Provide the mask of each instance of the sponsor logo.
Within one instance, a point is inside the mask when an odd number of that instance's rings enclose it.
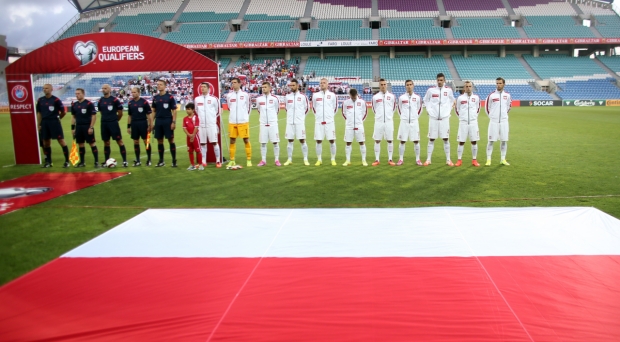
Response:
[[[410,102],[407,100],[403,100],[402,102],[403,104],[407,104]]]
[[[620,100],[607,100],[606,103],[607,106],[620,106]]]
[[[28,92],[26,88],[22,85],[15,85],[11,90],[11,95],[14,100],[18,102],[22,102],[25,101],[28,96]]]
[[[434,98],[438,98],[440,96],[437,94],[432,94],[433,99]]]
[[[461,101],[461,104],[467,104],[467,103],[466,99],[465,101]]]
[[[554,101],[530,101],[529,104],[529,106],[552,106],[554,105]]]
[[[86,42],[78,41],[73,45],[73,53],[76,58],[80,61],[81,65],[82,66],[86,65],[94,61],[96,56],[98,52],[98,48],[95,42],[91,41]]]
[[[294,103],[294,101],[292,100],[288,100],[287,103]]]
[[[595,102],[590,100],[585,100],[583,101],[579,100],[575,100],[574,103],[575,106],[595,106]]]
[[[492,101],[494,102],[498,102],[501,100],[497,98],[493,98]]]
[[[352,106],[347,106],[347,109],[351,109],[354,107]]]

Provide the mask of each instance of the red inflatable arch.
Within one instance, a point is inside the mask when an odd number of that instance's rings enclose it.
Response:
[[[201,82],[209,82],[213,87],[213,96],[219,96],[219,72],[218,64],[210,59],[194,51],[164,40],[146,36],[126,33],[93,33],[72,37],[51,43],[31,52],[7,67],[5,72],[8,88],[11,119],[16,164],[37,164],[41,161],[38,140],[34,93],[33,95],[32,74],[67,73],[95,73],[169,71],[191,71],[193,75],[193,88],[197,89]],[[208,160],[214,163],[215,157],[211,146],[208,152]]]

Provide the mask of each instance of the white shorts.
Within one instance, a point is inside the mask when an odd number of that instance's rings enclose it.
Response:
[[[429,126],[428,139],[436,139],[438,138],[443,139],[448,139],[450,132],[450,125],[449,118],[438,120],[431,118],[429,120]]]
[[[344,141],[347,142],[353,142],[354,137],[357,142],[365,142],[365,133],[364,129],[361,129],[355,130],[351,128],[346,128],[345,130]]]
[[[315,124],[315,131],[314,136],[315,140],[335,140],[336,138],[335,130],[335,126],[334,122],[330,123],[324,124],[319,123]]]
[[[218,127],[216,126],[214,127],[199,127],[198,133],[199,139],[201,144],[212,143],[217,143],[218,141]]]
[[[279,136],[279,134],[278,125],[274,125],[266,126],[263,124],[261,124],[260,127],[259,139],[259,143],[264,144],[268,143],[269,142],[275,143],[280,141]]]
[[[296,138],[301,140],[302,139],[306,139],[306,136],[305,125],[299,124],[300,125],[295,125],[287,124],[286,127],[285,138],[291,140]]]
[[[401,122],[399,126],[398,135],[398,140],[402,142],[403,141],[420,141],[420,134],[419,123],[417,119],[411,123]]]
[[[498,140],[503,141],[508,141],[509,131],[509,125],[508,120],[500,123],[496,122],[490,122],[488,129],[488,141],[494,142]]]
[[[373,135],[373,139],[379,141],[377,140],[382,140],[384,139],[388,141],[393,141],[394,129],[393,121],[388,121],[390,122],[375,122]]]
[[[458,142],[466,142],[468,138],[472,142],[480,140],[479,135],[479,130],[477,121],[472,122],[468,123],[463,121],[459,121],[459,125],[457,139]]]

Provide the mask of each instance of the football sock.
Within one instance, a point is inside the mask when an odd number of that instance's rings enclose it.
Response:
[[[274,148],[275,161],[279,161],[279,159],[280,147],[278,143],[273,144]]]
[[[214,147],[214,151],[216,159],[216,162],[220,162],[221,157],[220,156],[220,151],[219,144],[215,144]],[[203,155],[204,156],[203,163],[205,163],[207,162],[206,157],[206,149],[205,147],[205,151]]]
[[[230,159],[234,161],[235,160],[236,148],[236,143],[234,143],[230,145],[229,149]]]
[[[246,156],[247,160],[250,160],[252,156],[252,151],[250,142],[248,141],[249,142],[245,143],[245,148]]]
[[[459,144],[457,148],[457,157],[460,161],[462,159],[462,155],[464,150],[464,145]]]
[[[195,165],[195,162],[194,153],[195,152],[191,151],[187,154],[189,154],[189,157],[191,165]]]
[[[505,160],[506,159],[507,147],[507,141],[501,141],[500,146],[501,160]]]
[[[360,151],[362,156],[362,160],[365,161],[366,159],[366,151],[367,153],[366,145],[360,145]]]
[[[153,145],[149,144],[148,147],[145,148],[147,155],[147,161],[151,161],[151,153],[152,151],[151,146]]]
[[[378,161],[380,157],[380,143],[376,143],[375,141],[374,150],[375,156],[375,160],[377,160]]]
[[[420,151],[421,153],[420,144],[418,143],[414,143],[414,148],[416,157],[416,161],[420,160]]]
[[[322,143],[317,143],[316,146],[316,151],[317,157],[319,161],[322,160]]]
[[[260,149],[262,161],[265,162],[266,162],[266,155],[267,151],[266,144],[261,143]]]
[[[200,150],[201,156],[201,160],[200,164],[205,163],[206,163],[207,159],[207,145],[205,144],[201,144],[201,152]],[[219,159],[216,153],[216,158],[219,163]],[[216,146],[218,145],[213,145]],[[215,147],[214,148],[215,150]]]
[[[475,145],[471,145],[472,155],[472,159],[477,159],[478,146],[477,144]]]
[[[349,162],[350,162],[350,158],[352,149],[352,146],[351,145],[347,145],[345,148],[346,154],[346,161]]]
[[[444,149],[446,156],[446,160],[450,160],[450,142],[448,141],[444,141]]]
[[[393,142],[389,143],[388,144],[388,160],[392,160],[393,154]]]
[[[401,144],[403,143],[399,144],[399,160],[404,160],[405,146],[405,144]]]
[[[84,163],[85,153],[85,147],[79,147],[79,151],[80,163]]]
[[[431,161],[431,157],[433,153],[434,145],[434,141],[429,140],[427,148],[427,160]]]
[[[138,143],[134,143],[134,150],[136,158],[136,161],[140,162],[140,144]]]
[[[46,162],[51,164],[51,147],[45,147],[43,148],[45,156],[45,160]]]
[[[200,151],[196,151],[197,164],[195,165],[199,165],[203,164],[202,152]]]
[[[66,146],[62,146],[63,153],[65,158],[65,162],[69,162],[69,153],[68,146],[64,145]]]
[[[303,156],[304,160],[307,160],[308,158],[308,147],[306,142],[304,142],[301,147],[302,149]]]
[[[291,160],[292,158],[294,148],[294,144],[293,142],[288,142],[287,149],[287,151],[288,159]]]
[[[170,143],[170,151],[172,158],[172,162],[175,163],[176,163],[176,144],[174,143]]]
[[[162,144],[158,144],[159,161],[159,162],[163,162],[164,160],[164,147],[163,142]]]
[[[125,145],[121,145],[120,147],[120,151],[123,161],[126,162],[126,149]]]
[[[489,141],[487,147],[487,160],[490,160],[492,155],[493,149],[493,142]]]
[[[331,155],[331,159],[334,160],[336,156],[336,143],[334,142],[335,143],[330,143],[330,149]]]
[[[95,161],[96,162],[98,162],[98,149],[96,145],[95,146],[91,146],[91,150],[93,154]]]
[[[110,150],[111,152],[110,146],[104,146],[104,155],[105,159],[104,162],[108,160],[110,157]]]

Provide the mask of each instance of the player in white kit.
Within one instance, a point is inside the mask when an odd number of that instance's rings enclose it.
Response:
[[[490,120],[488,130],[487,161],[485,165],[490,167],[493,148],[493,143],[498,140],[501,140],[500,147],[501,159],[500,164],[508,166],[510,164],[506,161],[507,145],[509,133],[509,129],[508,114],[511,108],[512,101],[510,93],[504,92],[505,80],[499,76],[496,80],[496,90],[487,97],[486,106],[487,115],[489,116]]]
[[[464,82],[464,93],[457,98],[455,105],[455,111],[459,119],[459,125],[457,139],[459,145],[457,150],[458,158],[457,163],[454,165],[458,167],[462,165],[462,156],[465,142],[469,139],[471,143],[472,155],[472,165],[476,167],[480,166],[477,160],[477,152],[478,150],[477,141],[480,140],[479,135],[478,121],[477,120],[480,109],[480,100],[479,96],[472,93],[473,84],[469,81]]]
[[[219,98],[210,95],[210,87],[209,83],[204,82],[200,84],[201,94],[202,95],[195,97],[194,102],[199,120],[199,128],[198,133],[201,146],[202,159],[203,163],[198,169],[203,170],[207,165],[207,143],[212,143],[216,159],[216,167],[221,168],[220,150],[218,142],[218,125],[217,121],[221,114],[221,108]]]
[[[294,149],[294,139],[298,138],[301,145],[305,165],[310,165],[308,161],[308,148],[305,140],[306,138],[305,119],[309,108],[309,104],[307,96],[299,91],[299,82],[295,79],[291,79],[289,85],[290,93],[286,95],[286,104],[287,120],[285,138],[288,139],[288,143],[287,150],[288,158],[284,165],[286,166],[292,164],[292,157]]]
[[[395,163],[392,161],[393,149],[393,137],[394,131],[393,116],[396,104],[396,99],[395,95],[387,91],[387,83],[384,78],[379,80],[380,91],[372,97],[372,105],[375,117],[375,121],[373,137],[375,141],[374,151],[375,153],[375,162],[372,163],[372,166],[376,166],[380,164],[379,158],[380,156],[380,146],[381,140],[385,139],[388,144],[388,164],[394,167]]]
[[[362,165],[367,166],[366,158],[365,133],[363,123],[367,115],[367,109],[366,102],[362,99],[358,97],[358,92],[354,87],[349,90],[350,99],[345,100],[342,105],[342,114],[345,119],[345,132],[344,139],[346,143],[346,160],[343,166],[350,166],[351,164],[350,160],[352,148],[351,144],[354,138],[360,145],[360,150],[362,157]]]
[[[450,159],[450,145],[449,141],[450,125],[449,121],[453,104],[455,100],[452,89],[445,85],[445,77],[443,73],[439,73],[436,78],[437,82],[437,86],[431,87],[427,90],[424,100],[429,118],[429,132],[428,134],[429,140],[427,152],[427,159],[423,166],[427,166],[431,164],[431,157],[433,152],[435,139],[440,138],[444,140],[444,151],[446,155],[446,164],[449,166],[455,166]]]
[[[322,78],[320,81],[320,91],[312,94],[312,104],[315,117],[315,130],[314,137],[316,141],[316,152],[318,160],[315,165],[319,167],[322,163],[322,140],[326,138],[330,142],[331,162],[333,166],[337,165],[335,159],[336,154],[335,129],[334,117],[337,110],[337,99],[335,94],[328,90],[329,84],[327,78]]]
[[[400,141],[398,166],[403,165],[404,161],[405,146],[407,141],[413,141],[417,165],[423,165],[420,159],[420,148],[419,144],[420,136],[419,122],[418,118],[422,110],[422,101],[420,96],[414,93],[414,84],[412,80],[406,80],[405,83],[406,93],[399,97],[397,106],[400,117],[400,121],[398,135],[398,140]]]
[[[271,87],[270,83],[266,81],[262,83],[262,95],[256,99],[257,108],[259,112],[259,121],[260,125],[259,142],[261,145],[261,153],[262,161],[256,166],[261,167],[266,165],[267,143],[271,141],[273,143],[276,166],[281,166],[279,159],[279,142],[278,115],[280,107],[279,100],[276,96],[271,95]]]

